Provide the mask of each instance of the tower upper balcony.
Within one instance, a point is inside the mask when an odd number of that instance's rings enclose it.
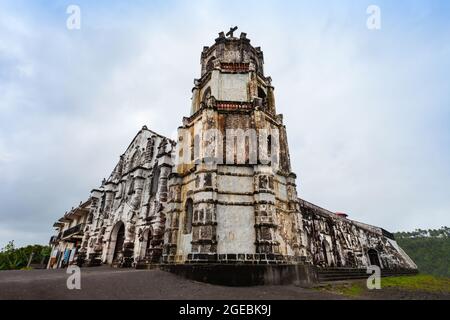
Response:
[[[237,29],[237,27],[230,29],[229,33],[220,32],[219,37],[215,40],[215,44],[210,47],[204,47],[201,56],[201,73],[202,77],[207,73],[215,69],[219,69],[225,72],[233,72],[240,73],[249,72],[250,70],[255,71],[262,76],[264,75],[263,63],[264,65],[263,53],[259,47],[253,47],[250,43],[250,39],[248,39],[246,33],[241,32],[239,38],[234,35]]]
[[[206,106],[213,107],[214,104],[218,109],[227,111],[244,110],[250,111],[257,107],[267,112],[275,114],[275,105],[271,77],[265,77],[263,68],[264,62],[263,53],[259,47],[253,47],[245,33],[241,33],[239,37],[234,36],[237,27],[230,29],[229,33],[220,32],[215,44],[210,47],[204,47],[201,56],[201,64],[202,70],[200,79],[195,79],[194,83],[191,113],[193,115]]]

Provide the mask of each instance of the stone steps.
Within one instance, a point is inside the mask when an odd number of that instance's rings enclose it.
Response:
[[[344,280],[349,280],[366,279],[371,275],[366,272],[366,269],[337,268],[318,268],[318,276],[319,282],[339,281]],[[395,276],[404,275],[413,275],[417,273],[417,270],[385,270],[381,269],[381,277]]]

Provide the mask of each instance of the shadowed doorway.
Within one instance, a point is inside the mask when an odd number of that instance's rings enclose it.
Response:
[[[115,246],[113,258],[113,262],[117,262],[117,260],[121,255],[123,251],[123,246],[125,238],[125,227],[123,223],[122,222],[117,233],[116,243]]]

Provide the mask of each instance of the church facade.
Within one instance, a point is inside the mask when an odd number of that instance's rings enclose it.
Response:
[[[222,31],[212,46],[203,48],[201,55],[201,77],[195,80],[190,114],[183,118],[175,142],[143,127],[120,158],[109,178],[103,181],[101,187],[92,191],[88,200],[71,210],[55,223],[57,234],[52,239],[53,251],[50,268],[75,263],[86,265],[107,264],[124,267],[143,267],[182,265],[306,265],[312,266],[361,269],[371,265],[377,265],[386,270],[416,270],[416,265],[397,244],[392,234],[383,229],[351,220],[346,215],[328,211],[297,197],[296,175],[292,172],[286,131],[282,115],[277,114],[272,79],[264,74],[264,57],[260,48],[252,46],[245,33],[235,38],[233,28],[226,36]]]

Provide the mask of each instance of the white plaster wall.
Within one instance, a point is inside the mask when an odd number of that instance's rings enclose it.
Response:
[[[274,195],[266,193],[259,193],[254,195],[254,200],[260,202],[266,201],[264,202],[272,202],[276,199],[274,199]]]
[[[214,199],[214,195],[213,192],[207,191],[208,192],[202,191],[204,192],[199,192],[194,195],[194,200],[209,199]]]
[[[235,253],[255,253],[255,232],[254,225],[255,221],[254,214],[254,208],[251,206],[230,206],[217,205],[217,237],[218,243],[217,250],[218,254]]]
[[[240,167],[229,165],[220,165],[216,168],[218,168],[218,173],[220,174],[225,173],[229,173],[245,175],[251,175],[253,178],[254,171],[253,167]]]
[[[218,194],[218,196],[217,198],[219,202],[230,203],[230,202],[235,203],[241,203],[239,204],[246,203],[253,203],[254,198],[253,196],[243,195],[236,195],[222,194]]]
[[[276,192],[276,196],[282,200],[286,201],[288,200],[287,189],[286,185],[277,182],[276,185],[277,189]]]
[[[184,234],[181,232],[178,243],[177,250],[177,254],[180,255],[186,255],[192,251],[192,243],[191,245],[192,237],[192,233],[188,234]]]
[[[237,101],[244,102],[248,100],[247,88],[248,78],[248,74],[229,74],[221,73],[218,78],[218,95],[216,99],[226,101]]]
[[[233,192],[237,193],[244,192],[253,192],[253,177],[226,176],[218,175],[217,179],[219,192]]]

